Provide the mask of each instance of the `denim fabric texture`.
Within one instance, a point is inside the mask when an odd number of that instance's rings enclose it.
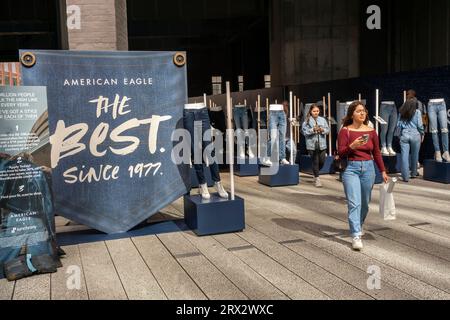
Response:
[[[319,146],[319,150],[327,150],[327,135],[330,131],[327,120],[322,117],[318,117],[316,121],[314,119],[313,117],[310,117],[309,122],[304,122],[302,126],[302,132],[305,137],[306,143],[306,147],[308,151],[315,151]],[[317,120],[317,125],[325,131],[321,134],[314,133],[314,128],[316,124]]]
[[[382,119],[388,123],[380,125],[381,127],[380,137],[381,141],[381,147],[392,147],[392,145],[395,129],[397,124],[398,114],[397,108],[394,102],[382,102],[380,108],[380,115]]]
[[[269,128],[270,136],[268,148],[268,156],[271,157],[273,152],[272,147],[272,140],[273,138],[271,134],[276,133],[278,141],[278,156],[279,156],[277,160],[280,161],[286,158],[286,147],[285,143],[286,133],[287,128],[286,127],[287,123],[285,111],[270,111]]]
[[[413,177],[417,176],[417,164],[419,159],[419,155],[421,142],[421,135],[417,129],[403,129],[402,134],[400,138],[401,154],[401,174],[404,181],[409,181],[410,177],[410,170]]]
[[[348,220],[352,237],[361,236],[361,227],[363,226],[369,210],[369,204],[371,200],[371,195],[375,180],[375,170],[373,161],[349,161],[346,169],[342,176],[348,207]]]
[[[247,107],[234,107],[233,110],[233,116],[235,124],[236,130],[239,129],[248,130],[249,118],[248,119]]]
[[[201,154],[203,155],[206,148],[211,142],[211,135],[204,134],[211,128],[208,112],[206,108],[196,110],[184,110],[184,115],[183,119],[184,123],[184,128],[189,131],[191,138],[191,158],[198,178],[199,184],[206,184],[206,179],[204,174],[205,166],[203,163],[195,164],[194,160],[194,156],[196,149],[201,150]],[[220,181],[219,168],[216,159],[209,159],[209,167],[212,179],[215,183]],[[201,140],[206,140],[196,145],[194,139],[195,136],[204,138]],[[214,151],[211,157],[215,156]]]
[[[438,124],[440,129],[441,134],[442,146],[443,152],[449,151],[449,142],[448,125],[447,108],[445,102],[440,102],[436,103],[431,101],[428,105],[428,112],[430,131],[432,133],[432,137],[434,148],[436,152],[441,151],[439,141],[439,135]]]
[[[73,155],[62,158],[52,171],[52,179],[55,198],[55,211],[69,219],[106,233],[115,233],[126,232],[188,192],[190,188],[190,176],[189,165],[177,165],[172,161],[171,154],[175,144],[172,140],[172,134],[176,128],[183,129],[183,110],[187,100],[187,87],[186,66],[178,67],[173,62],[175,52],[127,52],[27,50],[23,50],[19,52],[30,51],[36,56],[36,63],[32,68],[22,68],[24,85],[47,85],[49,126],[50,136],[54,135],[57,123],[62,120],[67,127],[82,123],[88,124],[88,130],[79,141],[87,148]],[[170,116],[170,119],[159,124],[155,153],[149,151],[149,136],[155,137],[154,133],[150,133],[148,123],[127,129],[121,136],[137,138],[139,143],[132,153],[125,155],[115,154],[110,148],[122,149],[131,144],[128,140],[124,142],[114,141],[111,137],[112,131],[128,121],[150,119],[156,116]],[[78,174],[82,169],[85,175],[89,169],[95,170],[97,175],[107,165],[120,168],[116,179],[87,182],[66,183],[63,175],[68,169],[76,167]],[[112,105],[116,98],[122,99],[126,97],[131,100],[126,101],[125,114],[113,116],[112,106],[97,115],[96,103],[89,102],[101,96],[108,99],[108,105]],[[97,146],[99,152],[105,151],[104,155],[97,157],[90,152],[89,144],[93,132],[102,122],[109,126],[105,140]],[[145,170],[132,175],[135,169],[148,164],[161,165],[158,170],[154,169],[146,174]],[[79,84],[70,84],[75,79]],[[152,79],[145,83],[141,80]],[[102,80],[98,85],[97,78]],[[68,79],[70,85],[64,83]],[[108,84],[103,79],[109,79]]]

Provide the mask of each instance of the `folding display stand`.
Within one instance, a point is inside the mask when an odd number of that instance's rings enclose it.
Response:
[[[234,174],[241,177],[258,176],[259,174],[259,161],[256,159],[250,159],[246,158],[245,161],[247,162],[243,163],[239,163],[239,160],[245,160],[243,159],[237,158],[234,167]],[[251,162],[256,162],[257,163],[253,163]]]
[[[298,185],[300,181],[299,178],[299,167],[296,163],[294,165],[293,152],[291,152],[289,165],[278,165],[278,169],[276,166],[268,167],[261,167],[258,182],[261,184],[272,187],[288,186],[293,185]],[[293,94],[294,93],[290,92],[290,119],[292,119],[293,107]],[[288,121],[290,122],[290,140],[291,146],[290,150],[293,150],[292,146],[293,142],[292,137],[293,130],[292,125],[292,121]]]
[[[220,198],[218,194],[211,194],[210,200],[203,200],[201,195],[190,195],[188,194],[184,196],[184,212],[186,225],[191,229],[199,236],[235,232],[241,231],[245,229],[245,210],[244,201],[242,198],[235,196],[234,187],[234,152],[233,143],[228,143],[228,151],[230,166],[231,194],[228,199]],[[230,130],[227,130],[228,137],[228,141],[234,141],[234,136],[231,124],[231,107],[230,86],[229,82],[226,83],[227,93],[227,107],[228,117],[227,125]]]
[[[387,173],[392,174],[400,173],[401,171],[401,154],[399,153],[398,152],[396,156],[382,156],[385,167],[387,171]]]
[[[424,180],[447,184],[450,184],[450,163],[446,162],[438,162],[434,160],[425,160],[424,163],[424,177],[423,175]]]

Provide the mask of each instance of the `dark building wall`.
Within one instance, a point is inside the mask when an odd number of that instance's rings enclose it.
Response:
[[[431,67],[450,65],[450,0],[361,0],[361,15],[366,18],[365,11],[368,5],[375,4],[380,6],[382,14],[382,30],[372,31],[365,28],[365,19],[361,21],[361,75],[367,75],[416,70]]]
[[[245,90],[264,87],[264,74],[269,74],[269,39],[268,0],[191,0],[187,1],[175,0],[127,0],[129,50],[178,50],[187,52],[187,60],[189,91],[189,96],[196,96],[205,93],[210,94],[212,90],[211,76],[222,76],[223,82],[230,81],[234,91],[238,90],[238,75],[244,75]]]
[[[59,18],[60,12],[59,3],[55,1],[27,0],[2,0],[0,10],[0,61],[18,61],[18,49],[22,48],[27,49],[59,49],[62,47],[61,42],[61,37],[59,25]]]
[[[359,0],[272,0],[271,5],[271,67],[272,81],[274,85],[285,85],[299,83],[315,82],[359,76]]]

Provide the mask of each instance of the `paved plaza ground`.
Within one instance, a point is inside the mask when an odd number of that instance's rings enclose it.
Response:
[[[291,187],[271,188],[258,184],[257,177],[236,178],[236,194],[245,199],[246,215],[246,229],[240,233],[200,237],[189,231],[180,231],[130,238],[73,245],[64,247],[67,255],[62,261],[64,265],[57,273],[37,276],[14,282],[0,280],[0,299],[270,299],[450,299],[450,186],[417,179],[408,184],[398,183],[395,190],[398,219],[394,221],[384,221],[378,216],[379,187],[375,186],[364,238],[365,248],[360,252],[352,251],[348,229],[346,204],[342,184],[332,175],[322,177],[323,189],[314,188],[311,176],[301,174],[301,185]],[[183,200],[180,199],[152,218],[153,222],[183,219]],[[74,265],[81,270],[80,289],[71,290],[66,286]],[[380,268],[380,289],[368,287],[369,272]],[[66,226],[67,221],[57,216],[58,233],[82,226]],[[228,187],[228,174],[222,174],[225,186]]]

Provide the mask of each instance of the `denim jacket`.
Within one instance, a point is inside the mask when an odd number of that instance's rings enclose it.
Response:
[[[420,111],[421,110],[416,110],[416,111],[413,117],[410,121],[405,121],[400,118],[400,116],[398,121],[397,126],[400,130],[400,135],[401,137],[401,132],[405,129],[416,129],[423,137],[424,133],[424,128],[422,120],[422,115]]]
[[[306,139],[306,146],[307,150],[311,150],[312,151],[316,150],[316,146],[318,145],[320,150],[327,150],[327,142],[326,135],[329,134],[330,130],[326,119],[322,117],[317,117],[317,125],[325,130],[322,134],[314,133],[314,127],[316,124],[314,118],[310,116],[309,122],[304,122],[302,126],[302,132]]]

